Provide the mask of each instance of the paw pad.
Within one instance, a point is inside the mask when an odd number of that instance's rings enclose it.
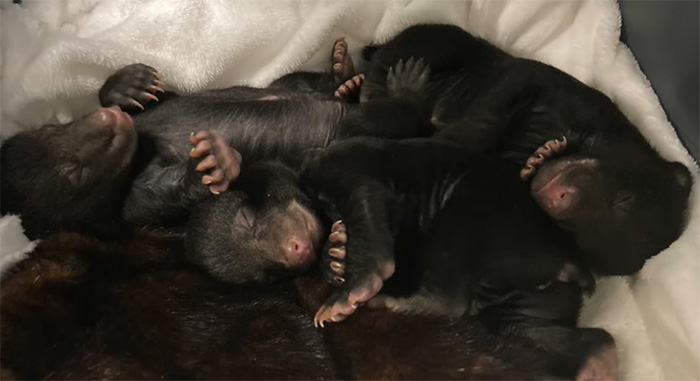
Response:
[[[520,178],[526,181],[532,178],[535,174],[538,168],[547,160],[554,156],[562,153],[566,150],[567,144],[566,136],[561,139],[562,140],[556,139],[548,141],[542,146],[537,149],[534,154],[527,159],[525,166],[520,170]]]
[[[344,100],[349,103],[356,103],[359,99],[359,94],[361,87],[364,82],[365,76],[362,74],[358,74],[349,79],[340,85],[335,92],[334,95],[337,98]]]
[[[344,37],[342,37],[335,41],[332,51],[332,71],[336,85],[341,84],[355,75],[355,71],[352,58],[348,52],[348,45]]]
[[[201,183],[208,186],[211,193],[216,194],[227,190],[231,182],[237,178],[240,172],[240,167],[242,159],[240,153],[228,145],[222,135],[215,131],[200,131],[196,134],[192,133],[189,140],[193,147],[190,152],[190,156],[194,164],[194,171],[197,171],[196,177],[201,177]]]
[[[354,285],[331,296],[317,312],[314,318],[314,325],[317,327],[324,327],[325,322],[340,322],[355,312],[358,308],[366,303],[379,293],[383,285],[383,281],[380,276],[373,274],[369,274]]]
[[[345,263],[347,235],[345,226],[340,219],[332,225],[328,240],[325,246],[321,263],[321,273],[325,280],[331,285],[338,286],[342,285],[345,281],[344,277],[345,271]]]

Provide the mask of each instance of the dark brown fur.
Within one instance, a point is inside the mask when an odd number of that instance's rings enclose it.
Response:
[[[231,286],[217,281],[186,261],[181,240],[161,234],[138,232],[121,244],[106,244],[78,234],[58,234],[43,241],[29,258],[19,263],[2,279],[1,344],[2,379],[95,379],[339,379],[522,379],[547,377],[542,353],[515,338],[492,336],[472,318],[453,320],[393,314],[385,310],[364,309],[343,324],[320,330],[313,327],[311,316],[331,291],[318,277],[310,275],[291,281],[264,286]]]

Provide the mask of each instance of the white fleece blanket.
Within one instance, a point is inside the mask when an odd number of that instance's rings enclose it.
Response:
[[[657,98],[627,47],[619,42],[620,14],[615,0],[582,1],[383,1],[259,0],[241,1],[209,0],[24,0],[23,8],[2,0],[2,135],[4,139],[23,128],[51,121],[66,121],[97,108],[96,92],[112,70],[137,61],[157,67],[174,90],[189,91],[240,84],[263,85],[286,73],[301,69],[326,70],[333,39],[345,35],[356,58],[363,43],[384,41],[407,26],[421,22],[453,23],[481,36],[512,53],[550,63],[609,95],[665,157],[683,162],[691,168],[697,185],[698,167],[680,143]],[[665,251],[648,262],[638,276],[601,279],[598,292],[586,303],[581,319],[582,325],[606,327],[618,341],[622,376],[626,379],[672,380],[700,378],[700,233],[700,201],[696,184],[691,197],[690,224],[681,238]],[[0,219],[0,270],[7,268],[31,247],[12,218]]]

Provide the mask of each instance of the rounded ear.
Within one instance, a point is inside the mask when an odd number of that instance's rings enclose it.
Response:
[[[670,162],[670,168],[678,184],[684,189],[686,194],[689,194],[690,190],[692,186],[692,177],[688,168],[684,165],[679,162]]]

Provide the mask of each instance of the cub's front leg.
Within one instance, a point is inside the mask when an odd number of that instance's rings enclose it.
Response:
[[[350,190],[341,212],[343,219],[342,225],[335,224],[335,231],[331,234],[330,241],[338,244],[336,250],[331,249],[338,259],[333,265],[343,267],[343,277],[334,278],[339,287],[335,293],[329,297],[316,314],[314,320],[315,325],[323,327],[325,322],[338,322],[343,320],[361,306],[378,294],[386,280],[393,275],[395,267],[394,254],[394,243],[396,231],[395,214],[393,210],[395,203],[393,193],[380,183],[368,182]]]
[[[401,221],[407,216],[405,189],[413,189],[412,180],[419,175],[411,162],[423,162],[423,156],[432,154],[416,148],[421,144],[408,145],[392,140],[369,138],[355,138],[336,143],[325,149],[317,151],[316,157],[310,157],[302,174],[301,181],[306,193],[320,204],[333,219],[342,219],[342,223],[335,224],[330,238],[331,246],[325,249],[334,259],[323,259],[322,274],[325,266],[334,266],[336,274],[325,273],[325,277],[338,286],[335,293],[321,307],[315,317],[315,324],[322,325],[328,321],[338,322],[342,320],[380,292],[385,281],[393,275],[395,267],[395,243]]]

